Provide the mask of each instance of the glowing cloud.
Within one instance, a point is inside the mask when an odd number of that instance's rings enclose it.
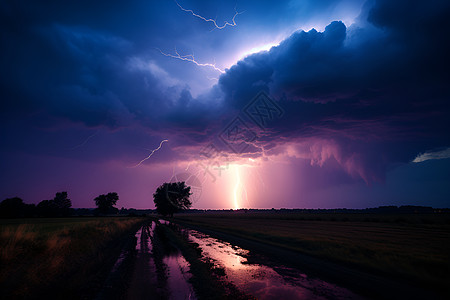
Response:
[[[240,60],[244,58],[249,55],[264,51],[268,51],[273,47],[275,47],[279,45],[279,42],[273,42],[271,43],[264,44],[262,45],[256,46],[250,49],[239,55],[239,59],[237,60]]]

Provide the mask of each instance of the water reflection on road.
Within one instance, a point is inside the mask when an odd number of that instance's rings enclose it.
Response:
[[[190,241],[197,243],[202,250],[204,259],[212,260],[216,266],[224,269],[226,278],[243,291],[259,299],[358,299],[359,297],[348,290],[315,278],[311,278],[297,270],[279,265],[274,268],[261,264],[249,264],[246,257],[249,253],[249,251],[232,245],[229,243],[221,241],[201,232],[188,229],[187,232]]]
[[[259,256],[258,263],[249,263],[247,259],[251,255],[249,251],[194,230],[181,227],[164,220],[158,220],[144,225],[135,233],[135,244],[132,251],[123,251],[113,268],[106,289],[100,293],[98,299],[145,299],[149,297],[159,299],[197,299],[193,288],[189,281],[192,275],[190,271],[190,265],[180,252],[164,234],[161,226],[167,226],[179,233],[187,240],[201,249],[201,260],[212,264],[218,278],[228,284],[234,285],[237,289],[246,294],[259,299],[359,299],[360,297],[345,289],[316,278],[312,278],[294,268],[290,268],[274,262],[268,263],[267,258]],[[128,262],[129,268],[127,288],[124,296],[116,295],[115,282],[120,282],[117,278],[123,278],[127,263],[123,262]]]
[[[164,257],[163,261],[168,267],[168,275],[167,284],[171,299],[195,299],[195,294],[192,287],[188,281],[191,275],[189,272],[189,264],[179,252],[178,255]]]
[[[172,299],[177,300],[196,299],[194,291],[189,281],[190,275],[190,265],[184,258],[178,249],[171,245],[168,240],[158,235],[158,230],[159,222],[154,221],[143,226],[135,233],[135,256],[133,270],[129,280],[128,289],[125,297],[119,298],[136,299]],[[112,272],[117,272],[124,258],[122,253],[113,268]]]

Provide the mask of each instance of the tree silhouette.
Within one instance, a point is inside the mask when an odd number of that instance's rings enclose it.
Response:
[[[56,208],[52,200],[44,200],[40,202],[39,202],[36,208],[39,216],[48,217],[57,215],[56,214]]]
[[[72,204],[71,201],[68,197],[68,193],[64,191],[65,192],[57,192],[53,200],[44,200],[39,203],[36,208],[37,212],[40,216],[50,217],[59,216],[69,216],[72,212],[71,208]]]
[[[113,207],[119,199],[119,195],[115,192],[111,192],[113,193],[104,194],[100,195],[94,199],[95,203],[98,208],[97,209],[98,212],[104,214],[117,212],[117,208]]]
[[[156,191],[153,195],[156,208],[159,213],[165,216],[168,215],[173,216],[173,213],[177,212],[181,210],[188,209],[193,203],[188,199],[192,193],[190,191],[192,187],[186,186],[184,181],[181,182],[165,183],[158,187]]]
[[[8,218],[25,217],[33,216],[35,207],[34,204],[25,204],[22,199],[18,197],[13,197],[15,198],[10,198],[3,200],[0,204],[0,217]]]
[[[71,201],[72,200],[68,199],[68,195],[67,192],[63,191],[65,192],[57,192],[53,200],[53,203],[59,215],[61,215],[66,216],[71,214],[71,210],[70,209],[72,205]]]

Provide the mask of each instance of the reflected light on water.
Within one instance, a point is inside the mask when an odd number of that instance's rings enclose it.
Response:
[[[187,230],[190,241],[198,244],[202,251],[203,260],[212,261],[216,267],[224,269],[226,280],[230,282],[239,289],[259,299],[350,299],[359,299],[359,297],[347,290],[315,278],[312,278],[294,269],[279,265],[275,268],[260,264],[249,264],[246,257],[249,255],[249,251],[219,240],[200,232],[193,230]]]

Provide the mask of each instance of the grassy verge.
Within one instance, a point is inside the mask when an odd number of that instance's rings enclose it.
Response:
[[[2,295],[8,298],[38,298],[42,296],[50,296],[69,298],[78,298],[100,286],[99,277],[107,275],[107,270],[113,263],[122,245],[122,238],[143,221],[138,218],[81,218],[2,220],[0,232],[0,263],[2,267],[0,273],[0,288]]]
[[[261,214],[235,214],[231,212],[214,215],[202,214],[188,214],[175,218],[186,223],[217,231],[234,235],[243,238],[306,254],[386,276],[402,278],[429,288],[435,288],[449,291],[446,286],[450,279],[450,226],[439,219],[425,222],[414,221],[416,217],[409,219],[407,215],[402,217],[410,222],[399,223],[381,220],[394,220],[398,217],[377,215],[373,216],[378,221],[366,221],[354,220],[345,216],[345,222],[339,221],[331,221],[324,216],[325,220],[317,221],[306,219],[309,215],[297,215],[281,216],[269,213]]]

